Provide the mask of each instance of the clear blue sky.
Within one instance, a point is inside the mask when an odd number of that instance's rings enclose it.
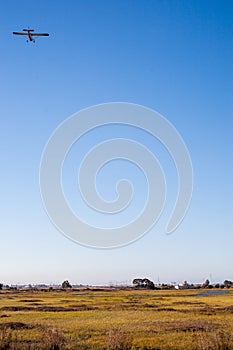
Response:
[[[72,283],[94,284],[130,280],[135,277],[148,277],[155,281],[201,281],[212,276],[214,282],[233,278],[233,219],[233,161],[232,153],[233,147],[233,4],[231,0],[159,1],[54,1],[13,1],[0,3],[1,97],[0,111],[1,121],[1,180],[0,184],[1,202],[0,281],[7,283],[61,282],[67,278]],[[114,101],[134,102],[156,110],[168,119],[179,131],[186,143],[192,159],[194,171],[194,191],[190,208],[183,222],[173,234],[168,237],[164,232],[164,227],[177,185],[174,171],[158,146],[158,151],[168,179],[168,188],[171,194],[164,214],[156,227],[141,239],[123,248],[104,251],[83,247],[70,241],[58,232],[47,217],[41,202],[38,179],[41,155],[48,138],[57,126],[68,117],[79,110],[96,104]],[[37,30],[51,33],[48,38],[39,38],[35,44],[26,42],[24,38],[12,36],[12,31],[17,31],[29,26]],[[140,184],[140,174],[138,174],[139,193],[144,201],[144,183]],[[106,169],[106,179],[122,167]],[[133,136],[146,143],[151,141],[139,133]],[[114,130],[103,131],[103,139]],[[94,134],[92,140],[98,141],[100,135]],[[128,132],[119,128],[120,136]],[[67,169],[73,170],[71,159]],[[133,171],[123,163],[124,170]],[[72,192],[72,186],[67,186],[67,192]],[[83,139],[83,149],[88,146]],[[140,196],[135,199],[140,203]]]

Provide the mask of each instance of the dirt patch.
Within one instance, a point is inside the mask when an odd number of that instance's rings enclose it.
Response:
[[[158,308],[158,305],[146,303],[144,304],[142,304],[142,308]]]
[[[228,306],[224,307],[207,307],[200,309],[199,310],[200,313],[209,315],[214,314],[216,314],[218,312],[227,312],[225,311],[232,313],[233,311],[233,306]]]
[[[23,299],[19,300],[19,302],[30,303],[37,303],[44,302],[42,300],[38,299]]]
[[[72,304],[74,305],[70,305],[69,309],[71,309],[71,311],[84,311],[95,310],[99,309],[98,307],[90,305],[82,304]],[[64,308],[65,310],[67,309],[65,308]]]
[[[31,325],[21,322],[8,322],[0,324],[0,329],[9,329],[14,330],[31,329],[36,327],[32,325]]]
[[[209,323],[205,322],[203,322],[197,321],[199,322],[191,321],[187,321],[181,322],[177,321],[175,322],[162,322],[158,324],[158,325],[161,331],[162,330],[170,332],[200,332],[209,331],[213,329],[213,325]]]
[[[34,310],[34,308],[25,306],[4,306],[6,307],[2,307],[0,310],[3,311],[10,311],[8,312],[14,311],[12,312],[19,311],[30,311]]]
[[[92,307],[84,304],[82,305],[74,305],[69,307],[53,306],[45,306],[47,305],[33,307],[29,306],[10,306],[2,307],[0,310],[3,311],[11,311],[15,312],[20,311],[25,311],[44,312],[63,312],[86,311],[90,310],[97,309],[97,307]]]
[[[34,311],[47,312],[61,312],[76,311],[76,309],[71,307],[64,307],[48,306],[41,306],[34,308]]]

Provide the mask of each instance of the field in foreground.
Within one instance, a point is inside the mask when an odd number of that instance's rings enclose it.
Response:
[[[171,291],[119,290],[100,290],[91,290],[50,291],[46,292],[34,291],[1,291],[0,296],[0,350],[13,349],[49,349],[53,350],[66,349],[105,349],[114,350],[141,349],[145,350],[152,349],[173,349],[198,350],[233,349],[233,290],[216,291],[190,290]]]

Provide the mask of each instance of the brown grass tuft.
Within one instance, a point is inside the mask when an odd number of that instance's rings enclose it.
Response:
[[[221,330],[213,330],[215,331],[207,332],[203,332],[198,334],[198,349],[203,350],[232,350],[233,348],[233,336],[231,333]]]
[[[1,330],[0,331],[0,350],[6,350],[10,349],[11,342],[12,338],[12,333],[11,329],[3,329]]]
[[[47,350],[59,350],[64,349],[66,341],[65,337],[62,331],[56,328],[49,328],[43,330],[42,335],[41,342],[43,347]]]
[[[132,337],[121,329],[122,328],[115,328],[113,329],[112,329],[107,333],[105,341],[106,347],[107,350],[128,350],[132,349]]]

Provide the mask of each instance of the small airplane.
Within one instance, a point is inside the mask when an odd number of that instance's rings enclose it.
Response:
[[[38,36],[36,37],[43,36],[49,36],[49,34],[47,33],[33,33],[34,31],[34,29],[29,29],[30,28],[26,29],[22,29],[24,30],[21,32],[13,32],[14,36],[15,35],[27,36],[28,37],[27,42],[34,42],[35,44],[35,39],[32,37]]]

